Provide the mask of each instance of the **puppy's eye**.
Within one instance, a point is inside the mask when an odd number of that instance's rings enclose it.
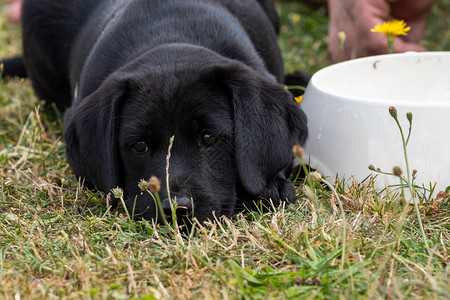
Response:
[[[132,146],[139,154],[143,154],[147,152],[148,152],[149,149],[146,143],[141,141],[133,144]]]
[[[208,131],[204,131],[201,133],[201,137],[200,142],[201,146],[206,147],[210,146],[216,143],[217,139],[217,137],[212,133]]]

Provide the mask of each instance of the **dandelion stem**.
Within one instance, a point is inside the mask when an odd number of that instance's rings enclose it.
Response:
[[[413,203],[416,213],[420,229],[425,246],[428,247],[427,239],[424,231],[422,222],[419,209],[417,203],[415,199],[415,190],[412,182],[411,177],[407,152],[407,144],[409,140],[409,134],[408,135],[408,140],[406,140],[401,126],[396,115],[393,117],[399,129],[401,134],[403,150],[405,161],[407,177],[407,184],[411,195],[411,199]],[[412,123],[410,121],[410,124],[409,133],[411,132]]]
[[[133,232],[136,232],[136,230],[132,223],[133,220],[129,212],[126,204],[122,195],[119,199],[125,211],[127,216],[130,223],[130,227]]]
[[[285,89],[288,90],[299,90],[306,91],[306,87],[298,85],[285,85]]]
[[[339,45],[339,49],[338,62],[342,61],[344,56],[343,54],[344,52],[344,45],[346,40],[346,36],[345,32],[342,31],[338,33]]]
[[[388,53],[391,54],[393,53],[393,45],[395,40],[395,36],[393,35],[387,35],[388,49]]]
[[[170,227],[169,225],[163,209],[162,206],[158,191],[154,193],[149,191],[148,192],[152,198],[156,206],[156,212],[155,210],[156,216],[156,218],[154,219],[158,220],[158,212],[160,213],[161,217],[162,220],[165,226]]]

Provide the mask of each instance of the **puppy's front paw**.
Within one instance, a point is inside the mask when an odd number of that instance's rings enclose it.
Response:
[[[262,193],[260,194],[259,198],[263,200],[272,201],[275,206],[277,206],[283,201],[289,203],[293,203],[295,200],[295,193],[296,195],[295,189],[291,182],[284,178],[277,176],[268,180],[267,185]]]

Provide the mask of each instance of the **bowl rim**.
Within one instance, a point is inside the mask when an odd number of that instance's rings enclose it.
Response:
[[[328,90],[319,88],[317,82],[324,72],[338,68],[345,64],[350,65],[368,61],[375,61],[383,59],[395,59],[399,57],[405,57],[410,58],[419,57],[432,57],[445,56],[450,58],[450,51],[431,51],[419,52],[409,51],[409,52],[389,54],[377,55],[354,59],[333,64],[325,67],[314,73],[306,89],[305,98],[307,98],[308,90],[310,93],[313,88],[322,93],[334,97],[333,101],[338,101],[350,103],[356,102],[363,104],[379,105],[386,106],[386,105],[400,107],[425,107],[434,108],[439,107],[443,108],[450,107],[450,101],[399,101],[395,99],[387,99],[381,98],[376,101],[368,99],[363,99],[348,95],[333,94]]]

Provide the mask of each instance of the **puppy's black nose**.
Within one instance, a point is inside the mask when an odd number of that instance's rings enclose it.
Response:
[[[188,197],[178,197],[174,199],[172,199],[172,207],[175,211],[176,216],[178,221],[179,220],[188,217],[190,217],[193,210],[191,198],[190,200]],[[164,199],[161,204],[167,220],[172,220],[172,212],[171,208],[170,201],[169,199]]]

